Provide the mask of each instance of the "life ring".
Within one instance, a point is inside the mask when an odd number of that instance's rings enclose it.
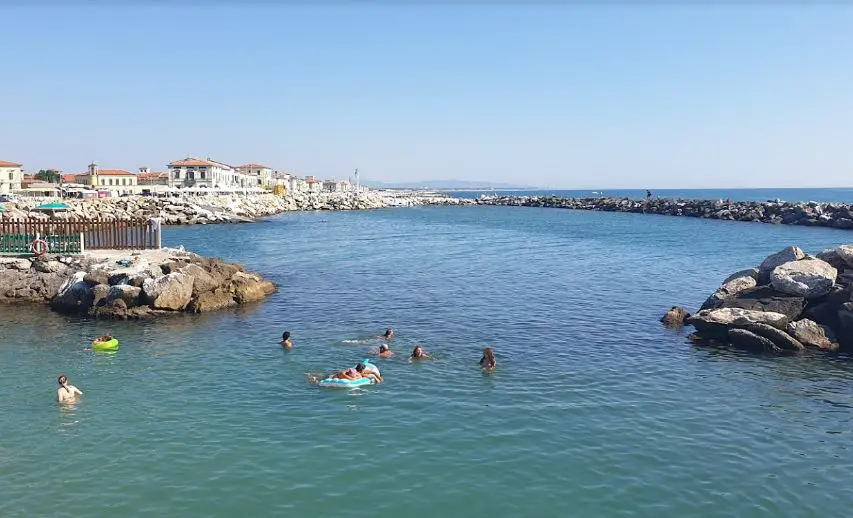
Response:
[[[30,248],[32,252],[37,256],[43,255],[47,253],[49,248],[48,244],[46,241],[39,239],[35,239],[31,244]]]

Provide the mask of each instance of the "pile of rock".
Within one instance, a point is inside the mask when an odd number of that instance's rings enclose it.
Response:
[[[568,198],[553,196],[496,196],[479,198],[477,204],[486,205],[544,207],[596,211],[642,213],[703,218],[723,220],[798,225],[821,226],[848,229],[853,228],[853,205],[836,203],[770,201],[762,202],[732,202],[720,200],[696,200],[662,199],[640,200],[625,198],[604,197],[594,198]]]
[[[240,265],[207,258],[178,249],[159,249],[127,254],[99,251],[81,256],[43,256],[35,258],[0,258],[0,300],[8,303],[23,302],[45,302],[58,312],[110,318],[143,318],[159,314],[182,312],[198,313],[212,311],[260,300],[275,292],[275,286],[257,274],[248,272]]]
[[[696,314],[688,315],[679,308],[673,308],[660,320],[669,325],[676,325],[682,322],[693,326],[697,331],[690,337],[696,340],[730,344],[741,348],[779,353],[803,350],[807,347],[833,351],[842,348],[853,348],[853,245],[843,245],[836,249],[824,250],[814,258],[796,247],[789,247],[766,258],[758,267],[738,272],[725,279],[722,284],[705,302]]]
[[[163,224],[174,225],[253,222],[258,218],[291,211],[328,210],[365,210],[404,206],[461,204],[474,202],[433,193],[367,191],[369,192],[296,193],[285,196],[265,194],[194,196],[159,198],[136,196],[79,200],[63,200],[70,210],[55,212],[46,212],[35,210],[40,203],[30,200],[6,204],[6,212],[0,213],[0,219],[83,219],[104,218],[110,220],[119,220],[161,218]]]

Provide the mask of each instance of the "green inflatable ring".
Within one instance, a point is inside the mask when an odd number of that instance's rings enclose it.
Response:
[[[111,340],[105,342],[95,341],[92,342],[92,350],[110,351],[117,350],[119,346],[119,341],[113,337]]]

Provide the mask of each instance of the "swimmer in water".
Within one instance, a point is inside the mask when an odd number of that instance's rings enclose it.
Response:
[[[393,340],[395,336],[394,334],[394,330],[391,328],[387,328],[385,333],[380,337],[386,340]]]
[[[57,391],[57,402],[60,403],[72,402],[79,396],[83,394],[78,388],[68,383],[67,376],[61,374],[58,378],[58,382],[60,387]]]
[[[490,371],[496,367],[496,362],[492,348],[486,347],[483,351],[483,355],[479,363],[479,364],[483,370]]]
[[[281,346],[285,349],[291,349],[293,345],[290,339],[290,333],[289,331],[285,331],[282,336],[282,341],[280,342]]]
[[[381,344],[379,348],[379,351],[378,356],[381,358],[385,358],[385,359],[393,357],[395,355],[394,352],[392,352],[387,344]]]
[[[412,353],[410,357],[411,360],[427,359],[431,358],[423,349],[420,345],[416,345],[414,348]]]
[[[364,378],[369,378],[379,384],[382,380],[374,370],[370,369],[366,369],[365,364],[359,363],[354,368],[350,368],[331,375],[330,378],[343,379],[352,381]]]
[[[110,335],[104,335],[94,340],[94,341],[102,343],[111,341],[114,338]]]

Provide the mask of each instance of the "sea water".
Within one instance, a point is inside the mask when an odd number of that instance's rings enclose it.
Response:
[[[853,365],[844,358],[818,354],[776,358],[693,346],[685,339],[689,330],[665,330],[657,320],[673,304],[694,310],[729,273],[758,264],[765,256],[793,243],[811,252],[853,241],[853,234],[839,230],[625,214],[514,207],[435,207],[344,213],[289,213],[254,224],[167,228],[165,243],[241,263],[278,283],[279,291],[263,303],[212,314],[166,318],[151,322],[111,322],[62,317],[41,308],[2,307],[0,315],[0,517],[371,516],[520,516],[765,517],[848,516],[853,498],[847,482],[853,475]],[[368,356],[386,326],[396,329],[395,359],[378,361],[386,383],[357,390],[328,390],[309,383],[304,374],[341,370]],[[55,402],[56,376],[64,373],[85,393],[79,404],[63,410]],[[90,338],[106,333],[119,337],[122,346],[115,355],[86,351]],[[476,365],[485,346],[495,350],[499,367],[489,375]],[[416,342],[440,359],[413,364],[405,360]],[[277,344],[284,329],[292,332],[293,350],[285,351]]]

